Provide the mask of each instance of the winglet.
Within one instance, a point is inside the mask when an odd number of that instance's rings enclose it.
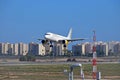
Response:
[[[72,28],[70,28],[67,38],[71,39],[72,35]]]

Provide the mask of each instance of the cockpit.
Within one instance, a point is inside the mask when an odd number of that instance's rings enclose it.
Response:
[[[46,38],[53,36],[51,35],[53,34],[49,32],[48,31],[45,35]]]
[[[46,33],[45,35],[50,35],[50,33]]]
[[[52,33],[48,32],[44,35],[52,35],[50,34]]]
[[[48,32],[45,34],[45,38],[47,39],[51,37],[52,35],[52,33]]]

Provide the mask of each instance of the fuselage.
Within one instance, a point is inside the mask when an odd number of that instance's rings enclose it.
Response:
[[[45,35],[45,39],[52,41],[57,42],[61,40],[68,40],[70,38],[56,34],[49,32],[48,31]]]

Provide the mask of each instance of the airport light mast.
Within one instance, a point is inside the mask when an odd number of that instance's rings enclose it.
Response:
[[[92,75],[94,80],[98,79],[97,78],[97,59],[96,46],[95,41],[96,43],[96,33],[97,32],[93,31],[94,35],[93,33],[93,47],[92,52],[93,50],[93,57],[92,62],[93,70]]]

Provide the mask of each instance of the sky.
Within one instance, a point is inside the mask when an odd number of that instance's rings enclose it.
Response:
[[[0,42],[6,42],[15,43],[22,42],[26,43],[33,42],[37,42],[38,37],[39,38],[44,38],[44,34],[47,32],[51,32],[66,36],[67,36],[69,29],[71,28],[73,29],[72,38],[87,38],[89,39],[85,41],[92,41],[93,31],[94,30],[96,31],[97,41],[120,41],[120,0],[0,0]]]

